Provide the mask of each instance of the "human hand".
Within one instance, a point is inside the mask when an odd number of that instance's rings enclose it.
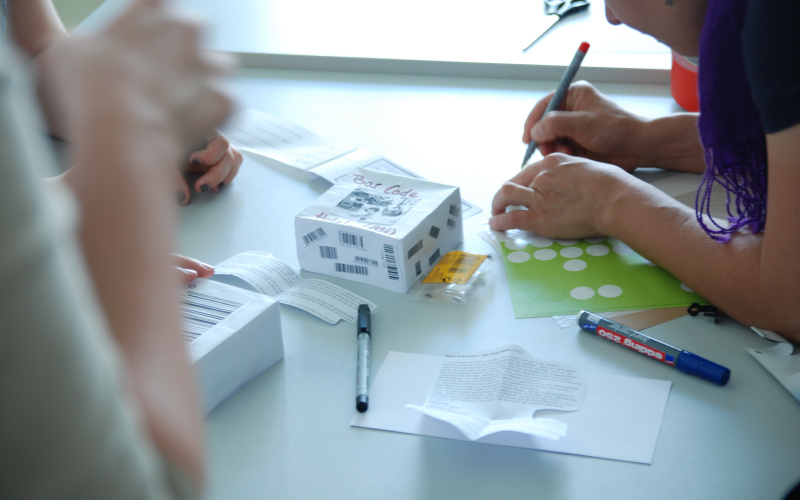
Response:
[[[546,116],[542,116],[554,94],[548,95],[536,104],[525,122],[522,142],[528,143],[532,139],[537,142],[539,149],[543,156],[557,152],[612,164],[631,172],[638,166],[642,166],[642,159],[646,156],[645,151],[640,151],[641,142],[636,139],[637,133],[641,133],[647,120],[626,111],[602,94],[594,86],[584,81],[572,84],[565,98],[562,111],[553,111]]]
[[[204,148],[193,152],[189,158],[189,164],[186,169],[188,173],[201,175],[194,183],[194,190],[198,193],[202,193],[210,189],[215,192],[219,192],[224,186],[229,185],[238,172],[242,162],[242,155],[240,151],[231,145],[227,138],[218,132],[214,132],[212,136],[208,138]],[[191,190],[185,178],[179,172],[178,179],[178,187],[179,197],[182,198],[181,205],[187,205],[191,198]]]
[[[197,278],[208,278],[214,275],[214,267],[198,260],[177,254],[172,254],[175,261],[174,267],[179,274],[181,283],[184,284],[189,284]]]
[[[199,49],[200,28],[172,12],[163,0],[135,0],[121,16],[103,31],[85,36],[74,36],[56,45],[57,74],[53,78],[58,82],[59,104],[70,130],[86,130],[88,120],[102,120],[105,127],[116,129],[147,129],[160,133],[165,141],[174,141],[176,146],[184,149],[206,135],[228,115],[232,107],[230,99],[222,90],[221,81],[230,68],[229,60],[219,55],[204,52]]]
[[[538,162],[532,163],[502,186],[492,201],[492,216],[489,221],[490,227],[495,230],[523,229],[554,238],[583,238],[609,234],[605,226],[605,215],[617,197],[624,196],[625,188],[635,178],[615,166],[553,152]],[[528,210],[518,209],[505,212],[508,208],[514,206],[524,207]]]

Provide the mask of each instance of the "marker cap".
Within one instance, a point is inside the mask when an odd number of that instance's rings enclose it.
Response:
[[[719,385],[726,385],[730,377],[730,370],[724,367],[687,351],[682,351],[679,355],[676,361],[675,367],[680,370],[694,375]]]
[[[357,327],[357,335],[362,333],[366,333],[371,335],[371,317],[369,305],[365,304],[360,304],[358,308]]]

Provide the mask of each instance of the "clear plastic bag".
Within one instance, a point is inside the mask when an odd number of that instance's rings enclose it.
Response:
[[[427,276],[413,287],[411,291],[413,301],[421,301],[444,302],[459,304],[466,304],[471,296],[478,287],[484,283],[490,270],[494,259],[491,255],[472,254],[459,251],[454,251],[444,255]]]

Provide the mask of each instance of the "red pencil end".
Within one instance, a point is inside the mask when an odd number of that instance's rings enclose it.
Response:
[[[590,45],[589,43],[584,41],[580,44],[579,51],[584,53],[585,54],[588,50]]]

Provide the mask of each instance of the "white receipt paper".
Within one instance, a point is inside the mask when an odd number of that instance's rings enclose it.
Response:
[[[800,354],[795,354],[793,344],[786,342],[778,342],[774,345],[765,349],[761,349],[747,348],[746,350],[784,386],[794,398],[800,401]]]
[[[580,409],[585,396],[585,385],[582,375],[574,368],[566,364],[533,359],[522,347],[510,345],[500,349],[473,354],[450,354],[444,356],[436,382],[424,405],[420,406],[411,404],[407,406],[436,419],[452,424],[472,441],[494,433],[505,431],[519,432],[550,439],[558,439],[566,435],[567,424],[557,419],[543,418],[534,418],[534,413],[538,410],[574,411]]]
[[[235,286],[242,286],[237,280],[241,280],[258,292],[274,298],[281,303],[301,309],[331,324],[335,324],[342,319],[352,323],[356,322],[358,305],[367,303],[372,311],[377,307],[374,303],[341,287],[321,279],[302,279],[299,274],[286,264],[267,252],[251,251],[238,254],[215,266],[214,280]]]
[[[580,410],[568,412],[537,411],[537,417],[556,419],[568,425],[567,435],[558,440],[546,439],[519,432],[501,432],[488,435],[475,442],[580,455],[648,464],[652,462],[671,386],[669,381],[584,372],[585,382],[585,398]],[[466,441],[467,437],[451,424],[431,418],[412,408],[408,408],[408,404],[423,406],[435,385],[442,363],[442,357],[398,352],[389,352],[370,387],[370,409],[364,413],[357,413],[351,421],[351,426]]]
[[[302,127],[288,120],[247,108],[231,117],[224,131],[231,143],[240,149],[263,158],[268,162],[287,166],[304,171],[311,177],[319,177],[332,184],[336,183],[344,176],[358,168],[365,168],[413,178],[424,178],[382,156],[361,148],[329,144],[322,138]],[[462,217],[466,219],[483,211],[478,206],[462,199]]]

